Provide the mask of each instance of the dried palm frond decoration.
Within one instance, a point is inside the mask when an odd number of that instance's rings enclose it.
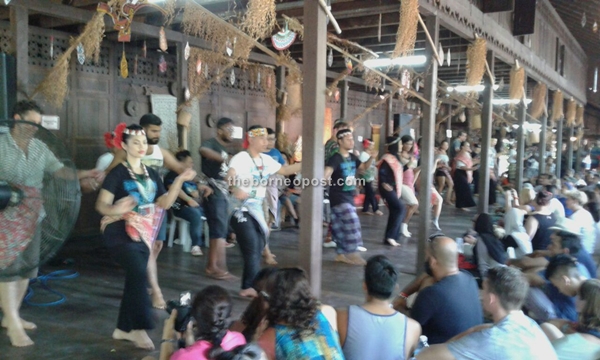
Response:
[[[299,79],[295,73],[291,73],[286,76],[286,81],[287,97],[279,106],[277,121],[280,122],[285,122],[289,120],[294,116],[299,114],[302,109],[302,86],[301,79]]]
[[[378,89],[382,87],[383,81],[382,77],[375,72],[368,69],[365,69],[362,78],[365,80],[367,88],[370,90],[373,89]]]
[[[530,110],[530,114],[532,118],[537,119],[542,115],[547,112],[546,105],[546,100],[547,86],[542,83],[538,83],[533,90],[532,101]]]
[[[402,0],[400,8],[400,19],[397,34],[397,39],[392,56],[394,58],[410,55],[413,53],[415,44],[417,37],[417,33],[419,14],[419,0]]]
[[[525,73],[525,68],[521,66],[516,62],[514,67],[510,70],[509,98],[515,100],[519,100],[524,99],[525,93],[524,95]]]
[[[165,20],[163,24],[163,27],[167,27],[171,24],[175,17],[176,3],[177,0],[166,0],[166,1],[163,7]]]
[[[190,50],[190,56],[188,60],[189,64],[193,64],[193,66],[188,66],[188,79],[190,95],[190,99],[194,99],[201,98],[210,88],[212,84],[220,79],[223,73],[234,65],[233,61],[222,54],[193,47]],[[201,67],[196,66],[199,62]]]
[[[576,116],[575,126],[584,126],[584,107],[580,105],[577,105]]]
[[[98,63],[101,46],[101,43],[104,36],[104,13],[97,12],[93,17],[86,25],[82,33],[76,39],[71,39],[69,47],[60,56],[51,70],[35,89],[31,95],[32,99],[36,94],[40,94],[52,105],[58,108],[62,107],[65,98],[69,90],[68,85],[69,65],[72,53],[81,42],[84,49],[86,61],[93,60]],[[118,0],[112,0],[108,4],[114,6]]]
[[[482,79],[485,72],[486,57],[487,49],[487,43],[485,39],[481,38],[477,38],[473,43],[468,46],[467,55],[467,83],[468,86],[475,86],[480,84]]]
[[[467,110],[468,118],[470,123],[469,128],[473,130],[477,130],[482,128],[482,119],[481,110],[479,109],[469,109]]]
[[[276,9],[275,0],[250,0],[247,6],[247,10],[241,24],[241,29],[254,39],[263,39],[271,36],[276,24]]]
[[[572,99],[570,99],[567,104],[567,109],[565,114],[566,124],[569,128],[570,127],[575,125],[576,115],[576,110],[577,106],[576,102]]]
[[[282,66],[288,68],[288,75],[286,78],[286,84],[295,83],[302,83],[303,79],[302,71],[297,63],[291,56],[289,50],[284,52],[280,52],[275,59],[278,66]]]
[[[297,18],[292,18],[285,15],[283,15],[284,19],[286,20],[288,25],[288,29],[296,33],[297,34],[299,39],[303,41],[304,35],[304,28],[302,24]]]
[[[551,120],[554,121],[552,122],[561,120],[564,116],[564,98],[563,94],[560,90],[556,90],[554,93],[553,98],[552,115]]]

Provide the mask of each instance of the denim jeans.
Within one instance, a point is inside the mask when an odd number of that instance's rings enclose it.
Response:
[[[190,231],[191,243],[192,246],[204,246],[203,237],[203,221],[202,217],[204,216],[203,207],[196,207],[184,206],[180,209],[173,209],[174,215],[187,221],[190,223],[189,230]]]

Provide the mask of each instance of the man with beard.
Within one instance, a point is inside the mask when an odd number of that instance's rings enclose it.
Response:
[[[227,271],[226,260],[226,238],[228,234],[229,226],[227,221],[228,217],[228,200],[229,192],[228,185],[225,180],[228,169],[229,157],[226,146],[231,143],[234,128],[232,119],[223,117],[217,121],[217,136],[204,142],[199,149],[202,160],[202,172],[207,176],[209,184],[213,191],[204,204],[206,217],[208,222],[210,243],[208,260],[206,268],[206,275],[219,280],[233,278]]]
[[[160,173],[160,169],[164,167],[179,174],[186,170],[184,165],[178,161],[170,151],[162,148],[158,144],[160,139],[162,123],[161,119],[157,116],[153,114],[146,114],[141,117],[139,124],[144,129],[147,138],[148,148],[146,155],[140,160],[144,165],[150,167]],[[165,309],[167,306],[158,283],[157,272],[157,258],[163,246],[167,233],[167,217],[165,217],[158,234],[157,239],[153,244],[152,250],[148,262],[148,280],[152,293],[152,304],[154,308],[161,309]],[[107,169],[106,174],[117,165],[126,161],[126,152],[121,149],[116,153],[112,163]],[[201,184],[198,188],[199,192],[205,196],[209,196],[213,191],[210,187]]]

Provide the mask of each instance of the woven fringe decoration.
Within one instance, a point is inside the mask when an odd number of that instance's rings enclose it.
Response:
[[[277,24],[276,19],[276,9],[275,0],[250,0],[247,6],[247,10],[241,25],[241,29],[254,39],[263,39],[271,36],[274,28]]]
[[[290,72],[286,77],[286,86],[288,95],[287,98],[287,102],[279,104],[279,109],[277,119],[278,122],[285,122],[291,119],[292,117],[300,114],[302,110],[302,85],[301,78],[298,78],[296,73]]]
[[[570,127],[575,125],[576,115],[576,110],[577,106],[576,102],[572,99],[568,101],[567,105],[567,109],[565,114],[566,124],[569,128]]]
[[[473,43],[468,46],[467,55],[467,59],[468,63],[467,68],[467,86],[475,86],[480,84],[482,79],[485,72],[485,68],[487,47],[486,40],[482,38],[477,38]]]
[[[296,33],[297,33],[299,40],[303,40],[304,36],[304,28],[302,24],[297,18],[292,18],[286,17],[284,14],[284,17],[288,23],[288,29]]]
[[[198,73],[195,66],[188,66],[188,80],[190,95],[190,100],[200,98],[210,90],[211,85],[215,82],[219,81],[223,73],[234,65],[233,61],[224,55],[213,51],[192,47],[190,50],[190,56],[188,60],[188,64],[195,64],[199,61],[201,61],[202,70]],[[208,71],[203,71],[207,67]]]
[[[96,64],[99,60],[99,56],[101,48],[101,43],[104,36],[105,29],[104,24],[104,13],[97,12],[93,17],[86,25],[82,33],[76,38],[71,40],[68,48],[59,57],[51,70],[34,90],[30,97],[32,98],[37,94],[39,94],[54,107],[58,108],[62,107],[69,90],[68,84],[69,66],[72,53],[73,53],[80,42],[83,45],[86,59],[86,62],[93,59]],[[114,6],[118,0],[113,0],[108,3],[109,6]]]
[[[584,107],[580,105],[577,106],[576,115],[576,126],[580,126],[584,127]]]
[[[417,38],[417,34],[419,11],[419,4],[418,0],[402,0],[400,8],[400,19],[397,34],[397,39],[393,53],[392,58],[396,58],[413,54],[415,43]]]
[[[542,83],[538,83],[533,90],[532,101],[530,109],[530,114],[532,118],[537,119],[545,113],[547,113],[546,104],[546,100],[547,86]]]
[[[564,102],[563,93],[559,90],[558,90],[554,92],[553,98],[552,115],[551,120],[553,121],[557,121],[561,120],[564,116]]]
[[[510,76],[509,94],[509,98],[515,100],[522,100],[524,97],[525,67],[520,66],[521,67],[514,67],[511,69]]]

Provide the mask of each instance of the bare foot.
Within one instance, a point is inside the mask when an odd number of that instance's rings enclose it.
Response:
[[[254,298],[258,296],[258,295],[255,289],[251,288],[247,288],[249,289],[242,289],[239,293],[240,296],[247,298]]]
[[[226,271],[220,270],[221,269],[213,270],[209,270],[208,267],[205,271],[206,276],[218,280],[235,280],[239,279],[235,276]]]
[[[27,321],[21,318],[20,320],[23,328],[26,330],[33,330],[37,329],[37,325],[35,323]],[[3,318],[1,324],[1,325],[3,328],[7,328],[8,327],[6,318]]]
[[[460,210],[462,210],[464,212],[468,212],[472,211],[468,208],[460,208]]]
[[[152,300],[152,304],[153,308],[159,309],[163,310],[166,309],[166,303],[161,292],[160,291],[156,293],[153,292],[151,296]]]
[[[133,330],[129,332],[125,332],[119,329],[115,329],[112,335],[113,339],[118,340],[125,340],[130,341],[134,343],[136,347],[149,350],[154,350],[154,345],[152,341],[148,336],[145,330]]]
[[[24,328],[21,326],[8,326],[7,334],[8,334],[12,346],[17,347],[24,347],[34,345],[34,343],[25,332]]]
[[[264,260],[267,265],[277,265],[278,263],[275,259],[276,256],[272,254],[267,254],[264,256]]]

